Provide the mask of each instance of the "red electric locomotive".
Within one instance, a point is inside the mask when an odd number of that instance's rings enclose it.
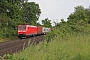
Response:
[[[19,38],[23,37],[34,36],[32,35],[42,34],[42,26],[38,26],[28,25],[18,25],[18,37],[21,37]]]

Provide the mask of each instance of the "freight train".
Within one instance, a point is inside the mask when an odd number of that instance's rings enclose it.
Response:
[[[51,28],[47,28],[40,26],[36,26],[24,24],[20,25],[18,25],[18,36],[19,38],[32,36],[44,34],[49,33],[47,32],[51,31]]]

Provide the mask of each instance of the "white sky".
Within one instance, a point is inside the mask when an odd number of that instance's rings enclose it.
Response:
[[[37,2],[35,3],[39,4],[40,8],[42,12],[40,16],[40,17],[39,21],[40,20],[47,18],[48,18],[53,21],[54,19],[56,22],[60,22],[61,18],[64,18],[64,20],[67,20],[68,16],[72,13],[74,12],[74,7],[81,5],[85,7],[86,8],[88,8],[90,5],[90,0],[70,0],[72,1],[68,0],[29,0],[29,2]]]

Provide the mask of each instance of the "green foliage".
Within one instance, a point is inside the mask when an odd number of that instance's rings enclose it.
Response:
[[[75,12],[70,15],[69,15],[68,19],[68,23],[71,24],[76,24],[80,22],[82,19],[82,23],[88,23],[89,19],[89,15],[87,14],[87,10],[82,6],[79,6],[75,7]],[[79,22],[79,20],[80,20],[80,21]]]
[[[89,17],[89,22],[88,22],[90,25],[90,5],[88,9],[87,7],[87,13]]]
[[[4,59],[9,60],[9,59],[12,60],[28,60],[28,58],[22,57],[18,57],[20,58],[12,57],[15,55],[6,54],[5,56],[4,54]]]
[[[36,21],[38,20],[41,13],[41,11],[39,7],[39,5],[34,2],[28,2],[23,4],[23,9],[22,7],[23,11],[23,17],[24,21],[28,24],[35,25],[37,25]]]
[[[44,27],[50,27],[48,28],[52,27],[51,22],[52,21],[47,18],[46,17],[43,21],[42,19],[42,23]]]
[[[59,35],[60,37],[64,39],[68,39],[70,37],[66,35],[70,34],[68,35],[72,36],[73,34],[77,34],[75,35],[80,34],[89,34],[90,33],[89,29],[90,30],[89,26],[90,28],[90,25],[88,23],[89,19],[89,15],[87,13],[87,9],[86,9],[82,6],[79,6],[75,7],[75,12],[74,13],[69,15],[68,20],[66,23],[63,18],[62,20],[61,18],[61,22],[60,23],[56,23],[58,24],[53,28],[53,32],[52,30],[49,34],[48,33],[46,37],[47,39],[45,40],[50,41],[51,41],[51,40]]]

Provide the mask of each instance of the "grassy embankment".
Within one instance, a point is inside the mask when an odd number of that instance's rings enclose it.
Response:
[[[9,55],[5,57],[11,59],[12,60],[16,60],[14,59],[19,60],[90,60],[90,34],[77,34],[79,35],[75,34],[71,35],[70,34],[66,34],[66,35],[68,38],[63,39],[63,37],[62,39],[60,35],[59,35],[54,38],[55,39],[48,43],[46,41],[42,42],[37,45],[32,45],[19,53],[12,55],[14,56],[9,56]]]

